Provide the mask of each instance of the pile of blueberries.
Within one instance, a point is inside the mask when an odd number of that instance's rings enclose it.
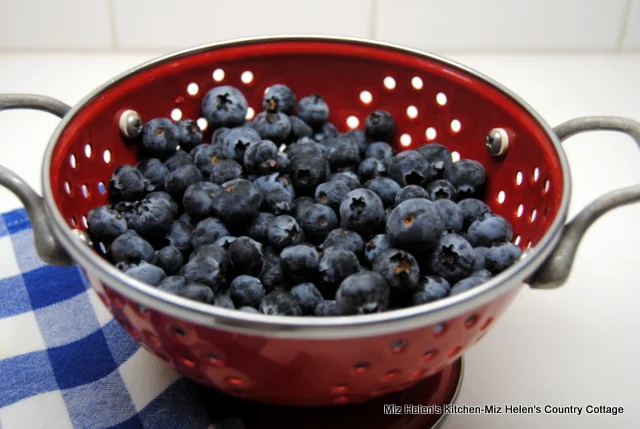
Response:
[[[145,123],[138,143],[146,157],[136,165],[119,165],[110,179],[110,205],[93,208],[87,216],[90,236],[107,249],[106,257],[127,275],[176,295],[230,309],[262,314],[333,316],[374,313],[435,301],[474,288],[519,260],[522,251],[512,243],[512,226],[481,201],[487,176],[481,163],[466,158],[453,163],[449,149],[436,143],[397,153],[390,144],[397,130],[393,116],[384,110],[373,111],[366,120],[364,129],[340,133],[329,120],[329,107],[319,94],[297,99],[291,88],[278,83],[266,89],[261,111],[251,122],[245,119],[249,107],[243,94],[231,85],[212,88],[202,100],[202,112],[213,132],[210,143],[203,143],[203,134],[195,121],[155,118]]]

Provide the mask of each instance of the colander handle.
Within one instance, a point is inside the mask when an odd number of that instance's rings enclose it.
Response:
[[[557,288],[565,283],[570,273],[578,246],[586,231],[600,216],[613,209],[621,206],[640,201],[640,185],[634,185],[607,193],[598,198],[581,211],[575,218],[565,225],[559,242],[551,254],[532,276],[529,282],[532,288],[545,289]],[[633,137],[640,148],[640,123],[630,119],[618,117],[598,116],[582,117],[570,120],[555,127],[554,131],[562,141],[577,134],[587,131],[598,131],[607,130],[623,132]]]
[[[35,245],[39,255],[46,263],[62,266],[72,265],[72,260],[64,249],[56,240],[49,227],[44,207],[43,198],[17,174],[5,167],[0,165],[0,186],[4,186],[16,195],[22,202],[32,223]],[[0,94],[0,111],[20,108],[44,111],[55,115],[61,118],[70,110],[70,106],[56,99],[42,95],[28,94]]]

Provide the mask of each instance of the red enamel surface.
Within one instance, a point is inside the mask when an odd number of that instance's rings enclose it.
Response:
[[[169,117],[174,108],[182,109],[182,118],[199,118],[202,95],[216,84],[239,86],[256,112],[260,110],[260,101],[266,86],[280,82],[288,84],[299,97],[313,93],[321,94],[332,108],[330,119],[340,130],[347,130],[346,119],[353,114],[361,124],[373,109],[388,109],[397,121],[396,148],[400,148],[400,136],[405,133],[412,137],[409,149],[428,143],[425,132],[428,127],[436,128],[436,140],[467,158],[479,160],[488,171],[487,200],[495,212],[510,220],[522,249],[539,241],[559,209],[562,196],[562,173],[555,149],[537,122],[509,97],[493,87],[453,67],[413,55],[371,46],[332,41],[270,41],[217,49],[193,54],[138,72],[97,96],[69,122],[54,150],[50,178],[57,207],[69,224],[84,229],[82,218],[94,206],[107,203],[108,197],[97,190],[100,183],[107,185],[112,171],[120,164],[137,162],[136,144],[121,137],[117,124],[120,112],[133,108],[146,120],[159,116]],[[403,387],[423,374],[428,377],[452,362],[483,334],[490,321],[498,318],[518,290],[446,323],[445,330],[435,336],[431,326],[400,334],[358,339],[324,341],[271,339],[230,333],[186,323],[152,310],[141,310],[136,303],[93,281],[114,314],[141,343],[183,374],[236,395],[279,404],[314,405],[357,402],[372,398],[373,393]],[[499,159],[490,156],[483,145],[486,133],[497,126],[507,129],[511,137],[508,153]],[[358,94],[365,89],[374,96],[369,106],[362,103]],[[251,84],[243,84],[239,76],[248,69],[255,76]],[[384,87],[382,80],[391,75],[397,84],[392,91]],[[226,75],[220,83],[214,81],[211,73],[220,67]],[[187,86],[193,82],[199,85],[198,95],[188,95]],[[447,103],[441,107],[435,100],[438,92],[446,93]],[[418,108],[418,116],[411,120],[406,112],[408,105]],[[413,76],[422,78],[422,89],[415,89],[411,83]],[[460,132],[450,130],[454,118],[462,123]],[[347,392],[334,393],[335,385],[349,385]],[[507,194],[503,205],[496,201],[500,190]],[[401,340],[407,345],[392,350],[389,346]],[[523,184],[516,185],[517,172],[523,172]],[[110,150],[111,162],[106,164],[103,151]],[[524,204],[523,216],[516,217],[518,205]],[[85,155],[86,145],[91,144],[91,157]],[[538,214],[533,222],[529,219],[534,208]],[[539,178],[534,181],[534,169],[539,168]],[[75,169],[70,162],[70,155],[75,155]],[[548,192],[543,192],[547,179],[550,184]],[[83,185],[87,186],[88,196],[82,194]],[[384,376],[394,369],[400,373]],[[64,189],[68,181],[70,194]]]

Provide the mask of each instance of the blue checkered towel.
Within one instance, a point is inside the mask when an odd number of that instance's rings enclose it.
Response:
[[[240,429],[244,426],[240,419],[228,415],[230,410],[238,408],[235,400],[197,385],[181,377],[137,344],[108,312],[77,267],[62,268],[46,265],[35,252],[31,225],[23,209],[0,215],[0,429],[130,428],[197,429],[201,428]]]

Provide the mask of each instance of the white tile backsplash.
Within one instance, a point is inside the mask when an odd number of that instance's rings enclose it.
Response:
[[[368,0],[328,0],[311,2],[296,0],[263,0],[257,1],[205,0],[185,0],[178,2],[167,0],[113,0],[116,38],[116,46],[121,49],[144,49],[185,48],[200,44],[248,36],[283,34],[305,34],[309,33],[369,37],[373,3]]]
[[[630,9],[629,14],[625,38],[623,42],[623,49],[628,50],[636,50],[640,49],[640,0],[632,0],[632,4]]]
[[[377,38],[428,50],[451,51],[590,50],[612,50],[618,47],[627,0],[414,0],[378,0],[377,25]]]
[[[107,0],[0,0],[0,49],[22,50],[52,50],[56,49],[69,50],[98,50],[111,49],[111,40],[110,19]]]

